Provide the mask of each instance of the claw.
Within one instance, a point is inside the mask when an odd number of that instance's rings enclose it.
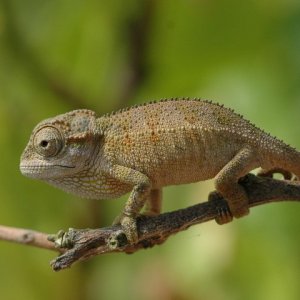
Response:
[[[229,209],[230,208],[219,207],[218,210],[218,217],[215,218],[216,223],[220,225],[222,225],[231,222],[233,219],[233,217]]]

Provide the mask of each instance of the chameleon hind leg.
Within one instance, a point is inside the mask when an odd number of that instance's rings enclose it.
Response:
[[[162,201],[162,189],[151,189],[148,200],[147,200],[144,214],[150,216],[152,216],[159,215],[161,211]]]
[[[238,218],[245,216],[249,213],[248,197],[244,189],[238,182],[239,179],[244,176],[250,171],[258,166],[258,162],[256,159],[256,154],[249,148],[245,147],[236,154],[229,163],[227,163],[217,175],[215,179],[215,187],[217,192],[219,193],[227,200],[230,211],[233,217]],[[229,222],[231,218],[225,217],[221,214],[216,220],[217,223],[222,224]]]

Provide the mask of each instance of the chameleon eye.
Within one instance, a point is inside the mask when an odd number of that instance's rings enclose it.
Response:
[[[34,146],[37,152],[41,155],[46,157],[50,157],[54,156],[59,153],[63,146],[63,141],[62,137],[60,133],[56,128],[48,126],[49,127],[44,127],[37,131],[34,137]]]

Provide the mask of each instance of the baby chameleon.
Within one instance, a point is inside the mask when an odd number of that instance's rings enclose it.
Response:
[[[102,199],[116,198],[131,191],[123,211],[114,223],[120,223],[130,243],[136,243],[138,239],[135,219],[146,204],[149,214],[160,214],[162,190],[164,186],[190,183],[215,178],[215,189],[227,200],[232,216],[237,218],[247,215],[249,211],[247,195],[238,180],[256,167],[262,167],[263,173],[269,175],[278,170],[288,174],[293,173],[300,179],[300,152],[264,132],[231,110],[220,105],[205,100],[181,98],[183,99],[168,99],[136,106],[99,117],[93,111],[82,109],[69,112],[43,121],[35,127],[21,158],[20,169],[23,174],[29,177],[43,180],[66,191],[85,198]],[[216,222],[223,223],[230,221],[231,217],[220,215]]]

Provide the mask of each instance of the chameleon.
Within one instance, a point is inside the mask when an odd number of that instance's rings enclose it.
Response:
[[[129,242],[134,245],[138,240],[136,220],[144,206],[147,214],[153,215],[161,213],[162,188],[166,186],[191,183],[214,178],[214,185],[217,193],[227,200],[229,212],[216,218],[219,224],[230,222],[233,218],[241,218],[249,213],[248,199],[245,190],[239,183],[239,179],[258,167],[262,168],[261,175],[269,176],[278,171],[290,180],[291,174],[300,178],[300,152],[260,129],[233,110],[208,100],[181,98],[179,99],[164,99],[130,107],[98,117],[94,111],[83,109],[76,110],[44,120],[35,127],[20,160],[20,170],[23,175],[44,181],[63,190],[84,198],[101,199],[117,198],[131,192],[122,212],[115,220],[113,224],[120,224]]]

